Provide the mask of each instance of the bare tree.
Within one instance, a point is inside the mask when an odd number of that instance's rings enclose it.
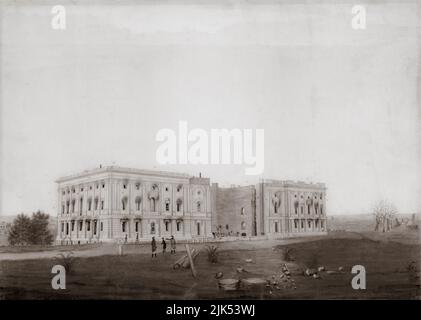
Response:
[[[393,222],[397,213],[396,207],[393,204],[386,200],[382,200],[375,204],[373,209],[373,213],[375,217],[375,231],[386,232],[390,231],[393,227]]]

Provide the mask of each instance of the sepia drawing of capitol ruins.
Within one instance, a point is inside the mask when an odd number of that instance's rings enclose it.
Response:
[[[218,236],[256,237],[279,238],[323,234],[327,234],[326,213],[326,188],[324,184],[274,180],[262,180],[254,185],[220,188],[217,183],[211,183],[209,178],[191,176],[187,174],[133,169],[111,166],[103,167],[58,179],[58,230],[56,242],[60,244],[79,244],[101,242],[113,242],[121,240],[132,242],[149,240],[153,237],[173,237],[181,239],[208,238]]]

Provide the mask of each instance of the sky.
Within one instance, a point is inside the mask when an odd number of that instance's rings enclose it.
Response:
[[[420,34],[421,8],[414,3],[375,2],[366,6],[366,29],[354,30],[351,26],[352,4],[320,1],[314,4],[298,4],[288,1],[266,1],[262,4],[236,1],[211,1],[133,2],[127,0],[115,5],[97,2],[63,1],[66,12],[66,30],[53,30],[51,9],[57,2],[5,2],[1,3],[0,94],[1,139],[0,150],[0,215],[13,215],[21,212],[30,213],[39,209],[53,215],[57,214],[57,178],[86,170],[108,165],[180,172],[205,176],[222,185],[256,183],[261,178],[323,182],[327,186],[327,214],[367,213],[379,199],[388,199],[402,213],[421,212],[420,81]],[[154,156],[160,143],[154,139],[160,128],[171,128],[177,132],[179,121],[187,121],[190,129],[201,128],[207,131],[217,128],[265,129],[264,173],[258,176],[245,176],[243,165],[160,165]]]

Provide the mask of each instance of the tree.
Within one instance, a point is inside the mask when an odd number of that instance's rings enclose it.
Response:
[[[30,233],[31,219],[25,215],[23,214],[19,214],[14,220],[9,231],[8,240],[8,242],[12,245],[28,245],[30,242]]]
[[[53,236],[48,228],[49,220],[49,215],[45,214],[40,211],[35,212],[37,213],[33,213],[31,218],[23,214],[18,215],[16,219],[14,220],[10,229],[8,238],[9,244],[14,245],[47,245],[51,244],[53,240]]]
[[[53,236],[48,228],[49,222],[49,215],[41,212],[40,210],[35,213],[34,212],[31,219],[30,236],[30,243],[32,244],[47,245],[51,244],[53,240]]]
[[[394,205],[386,200],[381,200],[375,205],[373,209],[373,213],[375,217],[375,231],[380,231],[385,232],[390,231],[393,227],[393,221],[397,212],[397,211]]]

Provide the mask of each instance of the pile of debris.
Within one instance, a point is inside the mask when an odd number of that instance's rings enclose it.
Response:
[[[286,264],[283,263],[280,268],[280,270],[279,274],[272,275],[270,279],[267,280],[266,288],[270,289],[270,292],[268,293],[272,294],[272,290],[290,289],[297,289],[295,281],[291,276],[291,273]]]
[[[344,267],[340,266],[339,268],[338,266],[338,271],[332,270],[325,270],[327,269],[323,266],[319,266],[316,270],[316,268],[308,268],[304,271],[304,275],[316,279],[321,279],[321,275],[323,272],[330,275],[332,274],[336,274],[343,273],[344,271]]]

